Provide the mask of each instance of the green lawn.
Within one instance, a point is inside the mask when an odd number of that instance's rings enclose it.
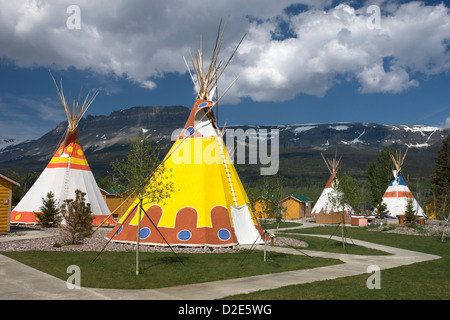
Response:
[[[272,229],[276,229],[277,227],[277,223],[273,220],[275,219],[259,219],[260,224],[263,229],[268,229],[266,230]],[[279,222],[278,227],[280,229],[290,227],[295,227],[302,226],[302,224],[301,223],[286,221],[287,220],[283,220]]]
[[[94,264],[90,264],[98,252],[15,252],[1,253],[65,280],[70,276],[65,272],[69,265],[78,265],[81,269],[81,286],[86,287],[113,288],[154,288],[218,280],[291,270],[310,268],[339,263],[341,262],[333,259],[313,258],[302,255],[287,255],[268,252],[268,262],[263,263],[263,252],[254,251],[247,255],[245,250],[237,253],[179,254],[184,263],[183,266],[172,253],[140,253],[143,274],[135,276],[135,252],[103,252]],[[424,262],[381,271],[381,290],[370,290],[365,286],[369,274],[293,286],[230,297],[230,299],[290,300],[303,299],[325,300],[330,299],[349,299],[353,300],[370,299],[390,300],[395,299],[411,300],[416,299],[450,299],[450,241],[448,237],[442,244],[437,237],[403,235],[369,231],[363,228],[348,228],[347,233],[351,238],[406,249],[438,255],[444,258],[428,262]],[[340,242],[327,239],[301,235],[298,233],[330,235],[336,231],[336,227],[316,227],[287,232],[299,234],[293,235],[280,233],[279,236],[293,237],[306,241],[309,245],[309,249],[299,248],[303,251],[313,250],[344,253]],[[347,247],[348,254],[386,254],[386,253],[353,245],[349,243]],[[245,256],[244,262],[240,265]]]
[[[370,274],[341,278],[334,280],[316,282],[308,284],[289,286],[274,290],[262,291],[250,294],[229,297],[230,299],[293,300],[297,299],[304,300],[332,300],[336,299],[365,300],[369,299],[378,300],[450,300],[450,238],[441,243],[438,237],[424,236],[415,236],[374,232],[361,228],[347,228],[348,233],[352,238],[390,246],[438,255],[442,257],[441,259],[394,268],[381,271],[381,289],[369,290],[365,284]],[[335,231],[335,227],[316,227],[305,229],[297,230],[298,233],[321,234],[330,235]],[[298,239],[306,239],[306,237],[298,235]]]
[[[81,286],[87,287],[134,289],[155,288],[251,276],[255,275],[318,267],[322,266],[343,263],[336,259],[312,258],[301,255],[290,255],[274,253],[269,253],[267,262],[263,263],[263,252],[253,251],[247,256],[247,252],[229,253],[185,254],[178,254],[184,264],[183,266],[173,253],[140,253],[140,265],[142,269],[142,274],[135,276],[136,260],[135,252],[104,252],[92,265],[91,263],[98,252],[53,252],[32,251],[28,252],[8,252],[3,254],[61,279],[65,280],[70,276],[66,272],[68,266],[73,265],[79,266],[81,271]]]
[[[390,255],[390,253],[378,250],[356,245],[352,243],[351,239],[346,241],[345,248],[343,248],[342,241],[337,241],[330,239],[326,238],[322,238],[311,236],[298,235],[292,234],[290,230],[288,233],[279,232],[278,237],[287,237],[296,239],[304,241],[308,244],[308,248],[299,248],[300,250],[305,251],[305,254],[309,250],[338,253],[343,254],[368,255]]]

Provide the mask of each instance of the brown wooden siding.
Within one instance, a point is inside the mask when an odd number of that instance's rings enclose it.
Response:
[[[11,208],[12,185],[10,182],[0,177],[0,234],[3,234],[9,231],[9,220],[10,216],[9,216]]]

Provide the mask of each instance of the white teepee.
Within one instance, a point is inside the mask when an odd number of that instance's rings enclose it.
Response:
[[[92,213],[94,217],[93,225],[100,225],[106,217],[110,216],[108,220],[105,224],[110,225],[116,224],[110,215],[110,211],[97,185],[84,154],[77,135],[77,131],[78,123],[97,95],[98,91],[94,92],[90,97],[90,91],[84,101],[80,105],[81,92],[77,102],[73,101],[71,105],[67,104],[61,85],[61,89],[55,84],[58,95],[66,113],[68,120],[68,127],[63,137],[63,140],[46,167],[34,184],[21,200],[11,213],[10,223],[32,224],[37,223],[34,212],[40,212],[43,200],[46,196],[48,192],[52,192],[57,202],[57,206],[62,205],[65,199],[75,199],[75,190],[78,189],[85,193],[85,201],[90,204]]]
[[[350,206],[346,205],[342,208],[334,208],[330,200],[334,195],[337,191],[338,181],[337,177],[337,173],[339,168],[341,158],[337,159],[337,151],[334,158],[335,159],[327,159],[326,161],[322,154],[322,156],[331,174],[331,175],[326,185],[319,198],[316,202],[312,210],[311,214],[313,217],[319,214],[328,214],[334,212],[344,211],[348,213],[352,213],[352,210]]]
[[[412,194],[401,173],[401,169],[405,158],[407,153],[407,150],[402,158],[401,152],[396,152],[395,156],[391,154],[391,158],[394,164],[395,168],[393,171],[393,178],[390,183],[385,193],[382,198],[382,202],[386,205],[390,216],[395,217],[398,215],[404,215],[405,213],[406,207],[409,199],[412,199],[413,203],[413,207],[416,212],[416,216],[424,216],[424,212],[419,204]],[[373,212],[376,214],[376,210]]]

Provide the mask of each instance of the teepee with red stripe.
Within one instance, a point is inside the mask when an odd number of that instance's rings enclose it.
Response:
[[[322,156],[329,170],[331,175],[320,196],[312,209],[311,214],[314,217],[320,214],[329,214],[335,212],[344,211],[350,214],[353,211],[351,207],[347,205],[337,208],[333,205],[330,199],[336,197],[336,192],[339,192],[337,188],[339,184],[337,177],[337,173],[339,169],[341,159],[337,160],[337,149],[333,160],[332,158],[325,160],[322,154]]]
[[[75,198],[75,190],[78,189],[87,194],[85,196],[86,203],[90,204],[91,210],[94,217],[93,225],[100,225],[107,217],[108,219],[103,225],[114,225],[115,223],[95,180],[85,156],[83,149],[78,138],[77,131],[78,123],[93,101],[98,93],[97,90],[92,96],[89,92],[84,101],[80,104],[81,92],[78,101],[68,105],[63,93],[62,86],[60,90],[55,82],[57,92],[66,113],[68,120],[68,126],[61,143],[46,167],[34,184],[21,200],[11,213],[10,223],[33,224],[38,223],[35,216],[35,212],[40,212],[43,200],[46,196],[48,192],[52,192],[57,202],[57,206],[63,205],[64,200]]]
[[[382,198],[382,203],[384,203],[391,217],[396,217],[399,215],[404,215],[407,207],[408,201],[411,200],[416,215],[423,218],[425,215],[423,210],[418,202],[414,197],[403,177],[401,171],[407,152],[402,156],[401,151],[397,151],[394,155],[391,153],[391,159],[395,168],[393,171],[393,177]],[[374,213],[377,214],[377,210],[375,209]]]

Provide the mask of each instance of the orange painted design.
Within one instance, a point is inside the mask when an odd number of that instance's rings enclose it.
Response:
[[[14,222],[27,223],[36,223],[36,218],[34,212],[25,212],[19,211],[21,212],[16,211],[12,211],[11,213],[11,217],[10,221],[14,223]]]
[[[20,211],[20,212],[16,211],[12,211],[11,214],[11,222],[30,223],[34,223],[38,222],[36,220],[35,213],[33,212]],[[92,225],[95,226],[99,225],[109,216],[105,215],[92,215],[94,218]],[[108,218],[108,220],[102,225],[107,226],[115,225],[115,222],[112,216]]]
[[[221,206],[217,206],[212,209],[211,215],[212,227],[197,227],[197,211],[191,207],[187,207],[183,208],[178,211],[174,228],[162,227],[155,228],[158,224],[162,216],[162,209],[158,206],[151,206],[147,211],[147,215],[143,212],[141,213],[140,234],[140,244],[149,244],[166,245],[166,243],[161,235],[162,234],[168,243],[172,245],[188,245],[197,246],[202,244],[215,245],[232,245],[238,243],[233,229],[231,225],[228,210]],[[109,233],[107,237],[117,241],[130,241],[130,239],[136,240],[138,226],[129,224],[130,220],[138,213],[138,209],[134,208],[133,212],[130,213],[128,220],[124,221],[123,225],[117,224],[115,228]],[[259,230],[262,235],[263,230]]]
[[[111,214],[111,216],[105,215],[93,215],[94,219],[92,223],[93,226],[97,226],[103,223],[103,226],[112,226],[116,224],[116,223],[113,218]],[[108,218],[104,224],[103,221],[107,218]]]
[[[84,152],[80,144],[75,130],[69,133],[66,138],[55,153],[47,167],[50,168],[67,168],[69,165],[69,158],[70,160],[70,168],[78,170],[85,170],[89,171],[90,168],[84,154]]]
[[[414,198],[411,192],[403,191],[398,191],[398,197]]]
[[[213,104],[213,102],[204,100],[196,99],[193,108],[183,130],[177,140],[181,140],[187,137],[191,138],[204,137],[199,131],[195,130],[195,120],[199,120],[203,118],[202,122],[208,120],[208,117],[211,117],[213,125],[216,125],[216,123],[213,112],[209,112],[207,115],[199,117],[197,114],[200,110],[204,109],[206,113]]]
[[[405,191],[390,191],[385,193],[383,197],[384,198],[392,198],[396,197],[401,198],[407,197],[405,198],[414,198],[411,192]]]
[[[326,188],[330,188],[332,187],[332,183],[336,175],[336,173],[333,173],[330,177],[325,187]]]

